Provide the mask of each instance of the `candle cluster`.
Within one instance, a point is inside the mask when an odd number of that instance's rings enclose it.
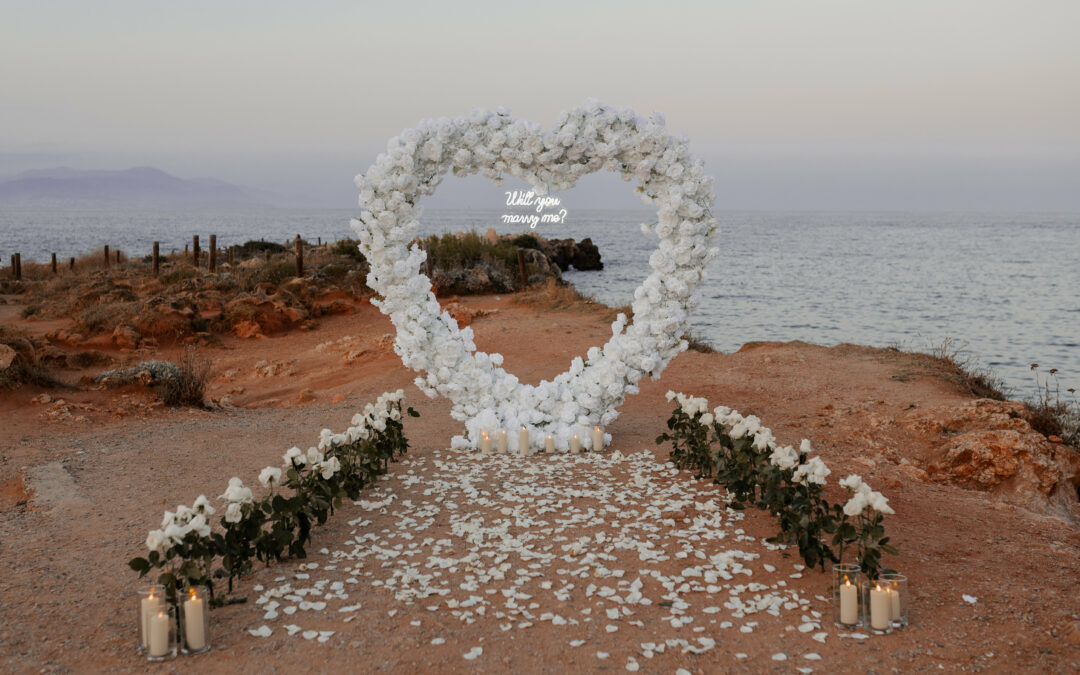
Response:
[[[542,451],[538,441],[534,444],[529,430],[526,426],[522,426],[518,435],[516,447],[511,445],[510,436],[505,429],[499,429],[495,435],[494,453],[505,454],[513,450],[523,456],[528,456],[536,452],[543,452],[552,455],[556,450],[556,437],[552,434],[545,435]],[[587,450],[598,451],[602,450],[605,444],[605,432],[603,427],[595,425],[587,435],[581,430],[573,434],[569,443],[569,453],[574,454],[580,454]],[[480,430],[479,451],[484,454],[491,454],[493,450],[493,443],[492,432],[488,429]]]
[[[893,573],[880,574],[877,580],[871,581],[862,574],[857,564],[838,564],[833,566],[835,577],[834,597],[835,615],[834,623],[839,627],[852,628],[862,626],[876,634],[886,634],[895,629],[903,629],[907,624],[906,577]]]

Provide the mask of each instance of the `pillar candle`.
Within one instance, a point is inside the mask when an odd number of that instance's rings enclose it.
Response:
[[[529,439],[529,434],[528,429],[523,425],[519,434],[519,452],[522,456],[526,456],[530,454]]]
[[[507,451],[508,445],[508,435],[506,429],[500,429],[498,435],[497,448],[497,452],[504,455]]]
[[[161,598],[155,594],[152,588],[147,596],[141,600],[140,627],[141,635],[140,633],[141,644],[145,647],[149,647],[149,620],[161,610]]]
[[[149,635],[148,646],[149,655],[156,658],[163,657],[167,655],[169,651],[169,616],[162,610],[156,614],[151,616],[148,620]]]
[[[545,441],[545,452],[550,454],[555,452],[554,439],[552,434],[547,434]]]
[[[850,579],[845,578],[845,583],[839,588],[840,604],[840,623],[847,625],[854,625],[858,623],[858,588],[850,583]]]
[[[580,452],[580,442],[578,434],[574,434],[571,440],[570,447],[570,451],[573,455]]]
[[[891,621],[900,621],[901,617],[901,600],[899,588],[888,588],[890,596],[891,614]]]
[[[874,588],[870,590],[870,606],[871,628],[878,630],[884,630],[888,628],[891,616],[892,610],[891,602],[888,588],[883,589],[879,584],[875,584]]]
[[[184,635],[187,648],[192,651],[199,651],[206,645],[204,604],[203,600],[192,590],[189,599],[184,602]]]
[[[491,449],[491,440],[489,432],[486,430],[481,431],[481,441],[480,446],[481,452],[485,454],[490,453]]]
[[[592,432],[592,450],[595,452],[599,452],[603,447],[603,438],[604,432],[602,427],[598,426],[594,426]]]

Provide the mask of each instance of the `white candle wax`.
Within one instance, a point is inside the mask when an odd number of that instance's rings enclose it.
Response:
[[[187,648],[192,651],[202,650],[206,643],[204,605],[203,600],[192,593],[184,603],[184,635]]]
[[[599,452],[603,447],[603,436],[604,432],[602,427],[598,426],[594,426],[592,432],[592,450],[595,452]]]
[[[522,426],[519,436],[519,452],[522,456],[526,456],[530,454],[529,437],[528,429],[524,426]]]
[[[892,607],[888,588],[883,589],[880,585],[876,585],[870,592],[870,607],[871,627],[876,630],[884,630],[888,628],[892,611]]]
[[[148,646],[149,655],[156,658],[166,656],[169,651],[169,616],[163,611],[159,611],[158,613],[149,617],[148,622],[149,635]]]
[[[500,429],[498,435],[497,448],[497,452],[501,454],[507,453],[508,445],[508,435],[505,429]]]
[[[554,453],[555,449],[553,435],[547,434],[545,441],[545,452],[551,454],[549,453]]]
[[[845,583],[839,588],[840,604],[840,623],[847,625],[854,625],[858,623],[858,588],[851,584],[850,580],[845,578]]]
[[[575,454],[580,452],[580,442],[578,434],[574,434],[571,440],[570,447],[570,452]]]
[[[891,621],[901,621],[901,601],[899,589],[893,588],[888,588],[891,603]]]
[[[480,446],[481,452],[485,454],[490,453],[491,449],[491,441],[490,436],[487,430],[483,430],[481,433],[481,441]]]
[[[140,627],[140,634],[141,644],[145,647],[149,647],[149,620],[161,610],[161,598],[151,590],[147,596],[141,600]]]

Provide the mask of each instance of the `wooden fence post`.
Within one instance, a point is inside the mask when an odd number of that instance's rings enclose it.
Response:
[[[209,251],[209,259],[208,263],[209,271],[212,273],[216,271],[216,256],[217,252],[216,241],[216,234],[210,234]]]
[[[234,264],[234,247],[230,246],[228,249],[228,262],[231,268]]]
[[[521,280],[521,286],[523,290],[528,287],[528,277],[526,267],[524,252],[523,248],[517,248],[517,258]]]
[[[107,270],[110,266],[110,255],[109,246],[105,244],[104,249],[104,265]]]
[[[57,275],[57,257],[55,251],[51,255],[51,270],[53,275]]]
[[[192,250],[193,265],[197,270],[199,268],[200,260],[200,251],[199,236],[197,235],[193,235]]]
[[[159,242],[154,240],[152,250],[152,256],[153,274],[155,278],[159,276],[160,266],[160,259]]]
[[[303,276],[303,252],[301,239],[299,234],[297,234],[295,240],[296,271],[296,275],[299,277]]]
[[[74,271],[75,267],[75,259],[76,258],[73,257],[69,258],[69,270]]]
[[[119,265],[121,262],[121,252],[122,251],[118,250],[115,252],[116,262]]]
[[[11,261],[12,275],[15,281],[21,280],[21,256],[18,252],[11,255]]]

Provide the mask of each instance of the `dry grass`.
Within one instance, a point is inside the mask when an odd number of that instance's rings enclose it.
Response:
[[[1033,428],[1048,436],[1058,436],[1067,444],[1080,449],[1080,400],[1076,397],[1076,388],[1068,387],[1063,395],[1056,368],[1050,368],[1043,377],[1038,364],[1031,364],[1031,370],[1035,373],[1036,385],[1036,396],[1027,401],[1031,414],[1029,421]]]
[[[199,357],[194,347],[189,346],[176,364],[179,368],[179,372],[173,377],[169,377],[154,386],[159,396],[166,405],[201,407],[205,407],[205,390],[209,377],[211,365],[210,360]]]
[[[946,338],[938,345],[934,346],[923,356],[930,359],[937,372],[944,378],[955,383],[964,391],[976,397],[997,400],[1007,400],[1008,388],[1003,379],[990,369],[980,366],[976,357],[962,353],[962,348],[953,338]]]
[[[514,302],[526,306],[531,306],[543,311],[559,311],[577,307],[594,306],[598,304],[581,294],[575,287],[568,283],[549,278],[545,284],[530,289],[514,296]]]

